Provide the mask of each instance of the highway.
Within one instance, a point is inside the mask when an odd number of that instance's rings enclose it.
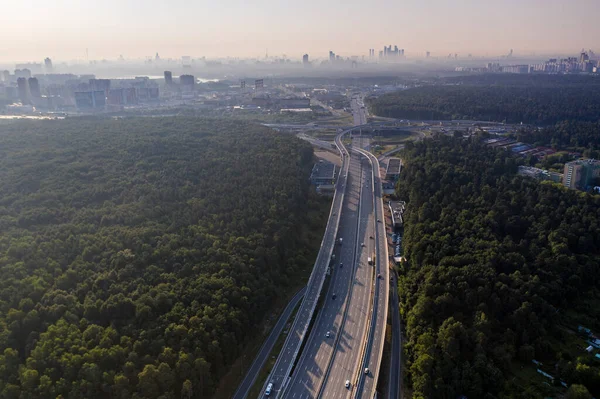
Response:
[[[341,398],[350,395],[351,391],[345,387],[345,380],[354,380],[357,363],[365,332],[372,278],[372,266],[367,265],[367,259],[371,254],[374,245],[371,239],[374,225],[370,179],[371,174],[370,165],[365,157],[353,151],[350,160],[346,198],[342,211],[338,236],[344,239],[343,245],[338,246],[334,273],[322,308],[318,315],[304,350],[292,377],[285,397],[294,399],[322,397],[327,398]],[[332,299],[335,292],[336,298]]]
[[[267,385],[272,384],[271,397],[283,397],[295,399],[322,398],[372,398],[375,393],[383,349],[389,296],[389,278],[387,246],[383,209],[381,179],[378,160],[371,154],[361,149],[369,147],[369,139],[355,135],[352,141],[352,152],[348,153],[342,142],[343,135],[354,129],[337,134],[335,144],[340,152],[345,154],[323,242],[307,287],[307,292],[280,354],[259,396],[264,398]],[[366,112],[360,98],[356,96],[352,100],[355,129],[366,123]],[[330,284],[325,294],[321,293],[327,268],[334,253],[336,257],[332,264]],[[307,336],[308,328],[321,295],[322,305]],[[369,265],[368,257],[374,258],[374,265]],[[343,238],[343,244],[339,246],[339,238]],[[365,375],[365,367],[370,369]]]
[[[391,290],[391,296],[390,296],[392,316],[392,340],[390,362],[389,369],[388,390],[387,395],[388,399],[396,399],[400,398],[401,386],[402,381],[401,374],[401,333],[399,309],[399,304],[397,288],[397,276],[394,272],[390,280]]]
[[[283,331],[293,311],[303,297],[306,291],[306,287],[303,287],[289,302],[275,325],[272,329],[269,335],[261,347],[245,377],[234,395],[232,399],[245,399],[247,396],[254,383],[279,337]]]
[[[377,246],[376,253],[375,272],[380,278],[375,278],[372,312],[370,316],[370,325],[362,363],[361,371],[356,391],[355,398],[374,398],[383,352],[389,300],[389,261],[387,237],[384,220],[383,195],[379,162],[375,156],[365,151],[360,151],[368,157],[373,167],[374,178],[371,194],[374,199],[374,213],[378,221],[376,225],[376,238]],[[368,373],[361,372],[368,368]]]
[[[272,391],[270,396],[277,398],[286,387],[294,365],[309,327],[319,300],[337,237],[342,205],[345,197],[346,183],[349,168],[348,155],[341,141],[343,132],[336,137],[336,144],[343,157],[342,167],[340,171],[327,225],[317,258],[307,285],[307,291],[279,355],[268,378],[264,384],[259,397],[264,397],[268,384],[272,384]]]
[[[353,95],[351,102],[351,107],[354,120],[354,126],[367,125],[367,114],[366,107],[361,97],[357,95]]]

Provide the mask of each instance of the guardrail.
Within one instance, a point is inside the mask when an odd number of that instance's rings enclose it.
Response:
[[[388,307],[389,285],[388,271],[389,267],[386,266],[382,271],[385,276],[384,280],[384,309],[383,313],[387,318]],[[373,165],[373,173],[377,170],[378,186],[380,193],[382,192],[379,162],[375,156],[369,153],[366,153]],[[371,328],[369,332],[368,345],[372,345],[374,331],[373,330],[376,325],[377,319],[377,313],[374,308],[371,314]],[[379,364],[372,370],[373,376],[373,382],[372,393],[368,393],[366,397],[370,398],[376,394],[376,386],[380,368],[380,364]],[[379,220],[383,219],[383,202],[381,198],[375,205],[375,214],[380,213]],[[361,373],[359,382],[356,393],[356,397],[359,397],[362,392],[364,383],[364,374]],[[385,340],[381,338],[378,350],[379,363],[381,360]],[[368,357],[366,352],[364,353],[363,366],[367,368],[370,358],[371,350]],[[387,262],[389,258],[387,243],[384,246],[385,258]],[[376,278],[376,292],[379,291],[379,280]],[[378,303],[381,299],[381,295],[382,294],[378,293],[377,297]],[[385,236],[385,225],[382,221],[382,226],[384,230],[384,238]],[[374,200],[377,196],[374,188]],[[376,265],[380,267],[380,261]],[[382,336],[385,331],[384,325]],[[379,237],[379,232],[375,234]]]
[[[307,285],[307,293],[298,312],[300,315],[306,305],[309,309],[309,315],[305,323],[301,328],[300,338],[285,374],[285,380],[275,396],[277,398],[285,393],[290,380],[289,376],[304,340],[315,310],[325,280],[327,267],[332,254],[338,232],[338,228],[341,214],[341,208],[344,200],[346,187],[347,171],[349,165],[348,152],[341,141],[341,137],[354,129],[350,129],[339,134],[335,140],[335,144],[342,157],[342,167],[340,171],[340,178],[342,175],[342,171],[345,169],[343,189],[339,190],[340,179],[338,178],[337,185],[328,220],[328,224],[322,241],[320,250]],[[298,328],[299,318],[296,317],[289,331],[290,332],[284,343],[283,349],[287,346],[293,334],[291,332]],[[319,279],[317,292],[319,293],[316,298],[312,299],[308,297],[312,286],[317,283],[315,279]],[[335,217],[334,231],[329,244],[327,241],[329,237],[328,232],[332,227],[331,223],[334,210],[336,210]],[[271,379],[271,373],[263,385],[259,398],[263,397],[265,389]],[[326,262],[324,269],[319,271],[319,267],[323,261],[323,255],[326,251]],[[276,370],[281,357],[278,358],[272,370]],[[336,208],[336,201],[340,203]]]
[[[349,295],[347,297],[345,305],[339,332],[336,336],[334,341],[333,348],[336,348],[342,336],[342,330],[346,320],[347,320],[348,308],[349,307],[353,292],[353,285],[354,277],[352,277],[348,288]],[[319,385],[317,397],[322,397],[322,394],[324,383],[328,378],[331,371],[331,365],[336,353],[334,349],[329,358],[324,376]],[[358,233],[359,228],[357,228],[356,240],[354,248],[352,272],[350,276],[354,276],[357,268],[358,262],[356,258],[356,249],[359,248],[360,236]],[[359,200],[357,216],[357,225],[360,225],[360,220],[362,201]],[[362,164],[361,166],[361,177],[359,180],[360,191],[362,191]]]
[[[362,388],[361,385],[360,387],[362,371],[367,363],[368,365],[368,360],[366,348],[368,346],[372,336],[375,317],[374,318],[375,304],[375,298],[377,298],[378,290],[378,282],[375,275],[379,264],[379,257],[376,257],[373,269],[371,273],[373,278],[371,282],[374,287],[370,296],[371,305],[369,309],[369,316],[366,320],[367,339],[363,341],[360,354],[356,363],[362,363],[363,367],[355,367],[355,373],[353,377],[353,381],[356,381],[354,385],[356,391],[355,395],[358,395]],[[372,168],[372,180],[371,187],[373,195],[374,222],[375,238],[375,246],[378,250],[379,242],[379,235],[377,227],[377,221],[375,191],[375,171],[373,163],[368,153],[361,149],[357,149],[357,151],[367,158]]]

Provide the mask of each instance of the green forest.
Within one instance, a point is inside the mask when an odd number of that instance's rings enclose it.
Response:
[[[515,136],[517,140],[539,146],[548,146],[557,149],[573,151],[580,153],[586,158],[600,158],[600,119],[595,122],[575,121],[569,120],[559,122],[553,125],[540,128],[529,126],[520,129]]]
[[[600,121],[600,79],[587,76],[556,76],[536,75],[528,76],[492,74],[488,75],[455,78],[449,78],[437,81],[434,85],[427,85],[387,94],[367,100],[372,113],[380,116],[407,119],[424,120],[455,120],[466,119],[512,123],[522,123],[541,125],[549,125],[565,120],[573,120],[595,122]]]
[[[585,351],[586,344],[577,331],[580,324],[596,332],[600,332],[600,294],[597,287],[600,281],[600,197],[569,190],[552,183],[542,183],[516,175],[519,160],[505,151],[498,151],[482,145],[479,138],[463,139],[443,136],[407,144],[402,156],[404,165],[396,191],[399,198],[408,202],[403,243],[407,261],[400,272],[399,284],[400,304],[406,331],[405,351],[407,382],[415,398],[453,399],[465,394],[469,398],[542,398],[565,392],[560,381],[570,386],[569,397],[589,397],[585,391],[600,397],[600,361]],[[541,361],[540,369],[555,377],[554,382],[538,374],[532,360]]]
[[[0,125],[0,361],[0,398],[177,398],[210,397],[220,377],[224,375],[269,310],[273,300],[292,286],[300,271],[311,267],[317,252],[326,218],[327,200],[319,199],[307,183],[313,160],[312,148],[299,140],[247,122],[178,117],[117,119],[90,118],[55,121],[22,121]]]

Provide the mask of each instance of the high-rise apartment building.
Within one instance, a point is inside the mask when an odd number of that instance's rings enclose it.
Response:
[[[14,73],[17,78],[21,77],[27,79],[31,77],[31,70],[27,69],[15,69]]]
[[[172,72],[170,71],[164,71],[164,76],[165,84],[170,85],[172,85]]]
[[[109,79],[89,79],[89,84],[90,90],[95,91],[104,91],[105,95],[105,97],[107,97],[110,89],[111,84],[111,80]]]
[[[40,98],[41,96],[40,86],[37,78],[33,77],[32,77],[28,79],[29,91],[31,95],[32,98]]]
[[[600,161],[590,159],[578,160],[564,164],[563,185],[568,188],[585,190],[593,184],[596,179],[600,178]]]
[[[195,77],[192,75],[181,75],[179,79],[181,87],[181,91],[185,93],[191,93],[194,91],[195,83]]]
[[[53,65],[51,60],[48,56],[44,61],[45,69],[46,73],[51,73],[53,70]]]
[[[24,104],[28,103],[29,101],[27,82],[27,79],[23,77],[19,77],[17,80],[18,94],[21,101]]]

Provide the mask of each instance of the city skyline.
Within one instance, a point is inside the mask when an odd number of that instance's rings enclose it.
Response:
[[[164,58],[179,58],[183,55],[213,58],[223,57],[256,58],[269,54],[301,59],[303,54],[308,53],[312,59],[325,58],[330,50],[342,56],[368,56],[369,49],[381,50],[384,46],[397,45],[410,56],[425,56],[426,52],[442,57],[450,53],[492,57],[504,55],[512,48],[517,55],[574,53],[583,48],[597,48],[600,42],[595,32],[596,16],[600,14],[600,2],[592,0],[505,1],[500,4],[485,4],[472,0],[447,1],[433,0],[424,5],[412,0],[402,3],[378,0],[368,4],[352,0],[343,5],[309,0],[297,5],[279,4],[271,0],[258,0],[250,7],[239,0],[233,0],[226,4],[174,2],[169,3],[107,0],[99,4],[86,1],[62,0],[50,8],[42,0],[33,0],[25,4],[15,2],[5,5],[0,21],[0,35],[5,38],[0,45],[0,62],[41,61],[47,56],[60,61],[95,59],[116,59],[120,54],[139,59],[159,53]]]

